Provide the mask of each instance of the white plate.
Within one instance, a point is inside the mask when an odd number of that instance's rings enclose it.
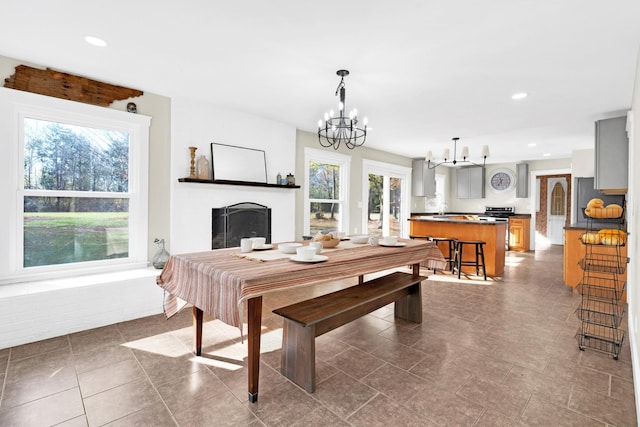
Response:
[[[380,247],[381,246],[390,247],[401,247],[406,246],[406,243],[402,242],[398,242],[395,244],[386,244],[382,242],[379,242]]]
[[[254,247],[253,250],[259,251],[264,250],[268,250],[273,248],[273,245],[271,244],[265,244],[260,247]]]
[[[315,255],[313,258],[309,259],[303,259],[298,256],[298,255],[294,255],[288,258],[290,259],[290,260],[298,262],[309,263],[315,263],[322,262],[328,260],[328,257],[323,255]]]

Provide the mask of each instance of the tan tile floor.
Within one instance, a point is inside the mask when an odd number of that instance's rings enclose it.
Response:
[[[237,330],[214,320],[205,324],[203,357],[193,357],[190,309],[167,321],[163,316],[154,316],[64,336],[0,351],[0,382],[3,386],[0,407],[0,426],[227,426],[510,426],[636,426],[636,418],[629,347],[627,342],[618,361],[592,350],[579,351],[574,336],[579,322],[573,313],[580,299],[562,284],[562,247],[553,247],[528,254],[508,253],[506,274],[500,280],[485,282],[467,278],[459,281],[439,273],[423,283],[424,321],[421,325],[394,321],[391,305],[317,339],[317,392],[308,394],[280,375],[281,319],[271,314],[271,309],[345,285],[333,284],[265,297],[259,402],[252,404],[247,402],[245,361],[246,343],[242,344]]]

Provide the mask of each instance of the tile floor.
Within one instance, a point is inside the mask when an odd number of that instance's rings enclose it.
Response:
[[[439,273],[423,283],[424,321],[421,325],[394,321],[391,305],[318,338],[317,351],[318,390],[313,394],[306,393],[280,375],[281,319],[271,314],[271,309],[341,286],[336,284],[265,297],[259,402],[252,404],[247,401],[245,368],[246,344],[242,344],[237,330],[214,320],[205,324],[203,357],[193,357],[191,319],[188,309],[168,321],[162,316],[154,316],[64,336],[0,351],[0,382],[3,386],[0,407],[0,426],[291,426],[593,426],[636,426],[636,417],[629,346],[627,342],[618,361],[592,350],[580,351],[574,338],[579,322],[573,313],[580,299],[562,284],[562,246],[525,254],[508,253],[506,275],[498,281],[455,280]]]

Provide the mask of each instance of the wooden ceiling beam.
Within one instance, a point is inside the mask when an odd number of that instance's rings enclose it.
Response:
[[[64,99],[102,106],[109,106],[113,101],[126,99],[143,95],[142,91],[106,83],[53,70],[49,68],[43,70],[23,65],[17,65],[13,75],[5,79],[4,87]]]

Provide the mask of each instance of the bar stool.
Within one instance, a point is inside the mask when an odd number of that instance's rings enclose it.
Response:
[[[448,266],[447,270],[453,272],[454,268],[454,257],[456,244],[457,240],[455,238],[435,237],[431,237],[430,240],[436,243],[437,246],[439,242],[447,242],[448,246],[448,253],[445,257],[445,261]],[[436,271],[434,268],[434,274]]]
[[[452,272],[457,269],[457,275],[460,279],[462,266],[474,266],[476,269],[476,275],[479,275],[479,269],[482,268],[485,281],[486,279],[486,270],[484,254],[484,247],[485,241],[475,240],[457,240],[454,259],[454,266]],[[463,261],[463,249],[464,245],[475,245],[475,261]]]

